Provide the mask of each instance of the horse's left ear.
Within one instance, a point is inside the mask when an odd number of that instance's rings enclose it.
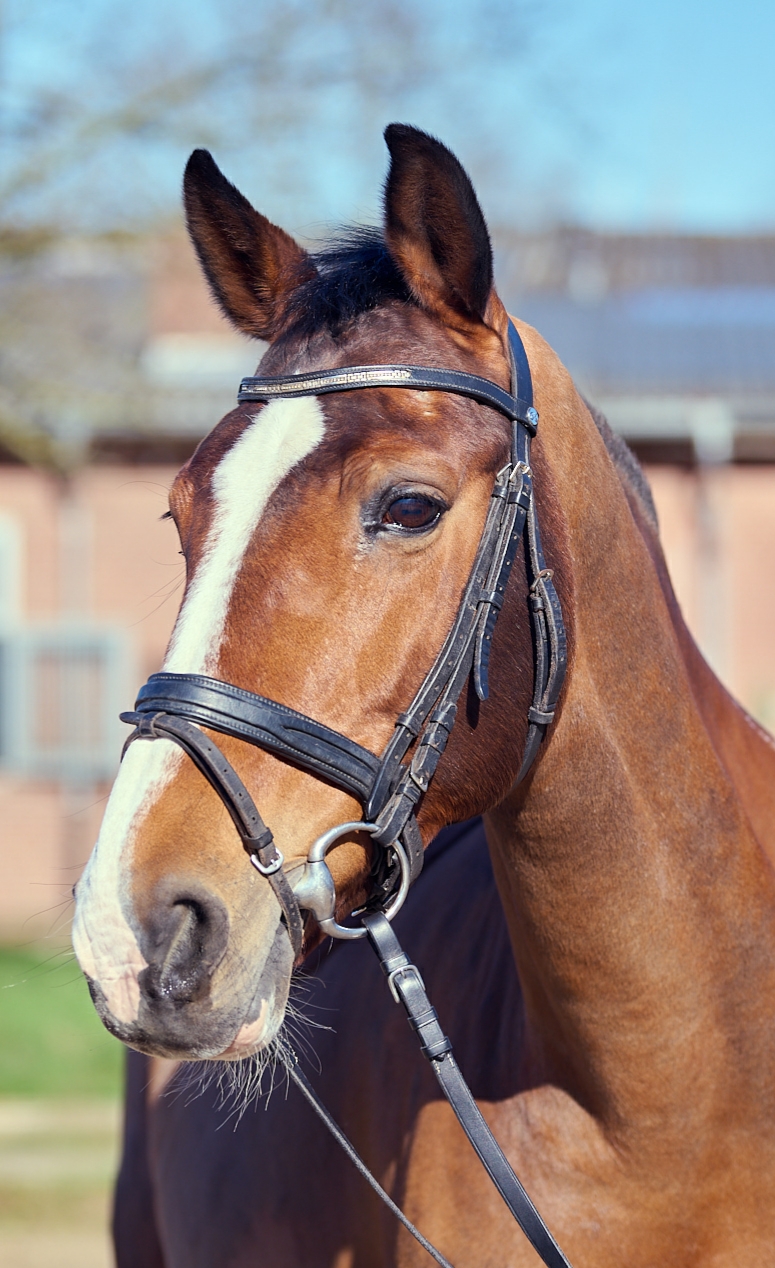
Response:
[[[486,322],[493,292],[492,250],[487,226],[469,177],[456,157],[440,141],[408,125],[390,124],[384,134],[392,159],[385,187],[385,234],[388,248],[419,304],[453,325]]]

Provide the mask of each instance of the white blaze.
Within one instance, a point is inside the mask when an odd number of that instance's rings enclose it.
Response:
[[[124,889],[121,871],[123,847],[148,808],[169,782],[180,762],[183,754],[171,740],[158,740],[153,742],[137,741],[129,747],[108,801],[98,841],[78,885],[76,911],[72,934],[74,949],[82,970],[101,986],[111,1013],[120,1021],[127,1024],[136,1019],[139,1003],[138,973],[147,966],[119,900]]]
[[[217,668],[232,593],[248,546],[270,498],[285,476],[322,441],[326,420],[317,398],[273,401],[266,405],[219,463],[212,477],[213,517],[204,551],[180,612],[164,667],[171,672],[214,674]],[[139,826],[185,757],[172,741],[136,742],[129,748],[113,787],[98,840],[80,883],[72,940],[81,968],[102,987],[113,1016],[128,1024],[136,1018],[139,1002],[137,974],[147,966],[122,907],[128,849]]]
[[[321,441],[325,428],[324,414],[316,397],[276,401],[269,403],[224,457],[211,478],[215,509],[208,541],[175,628],[165,667],[171,672],[212,674],[216,668],[231,595],[248,545],[270,497],[287,473]]]

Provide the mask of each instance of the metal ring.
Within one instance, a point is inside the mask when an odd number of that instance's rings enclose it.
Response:
[[[360,821],[352,821],[335,826],[319,836],[313,843],[308,854],[308,866],[317,867],[324,866],[330,878],[330,872],[325,863],[325,855],[332,846],[346,834],[357,831],[364,831],[373,836],[379,829],[377,824]],[[386,908],[384,913],[388,921],[392,920],[403,905],[410,887],[410,866],[405,850],[398,841],[393,841],[390,847],[396,851],[401,871],[401,884],[396,894]],[[367,931],[363,926],[349,927],[341,925],[336,921],[332,912],[330,917],[317,916],[318,922],[322,930],[330,936],[345,940],[351,940],[365,937]],[[303,905],[303,885],[300,885],[300,905]],[[333,883],[331,879],[331,891],[333,894]]]
[[[364,821],[349,821],[333,827],[320,835],[313,843],[308,853],[308,862],[313,863],[323,861],[328,850],[342,837],[351,832],[364,831],[372,835],[378,831],[378,825],[374,823],[368,823]]]

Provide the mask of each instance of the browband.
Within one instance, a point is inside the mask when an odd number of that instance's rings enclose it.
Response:
[[[241,382],[237,399],[242,403],[253,400],[264,401],[279,398],[290,398],[376,387],[395,387],[445,391],[463,395],[498,409],[511,420],[521,422],[533,436],[537,432],[538,415],[531,403],[532,390],[526,356],[523,363],[527,369],[527,387],[531,389],[527,400],[514,396],[488,379],[461,371],[399,365],[360,366],[310,372],[305,374],[271,377],[246,377]],[[524,383],[524,371],[521,365],[518,369],[520,386]]]

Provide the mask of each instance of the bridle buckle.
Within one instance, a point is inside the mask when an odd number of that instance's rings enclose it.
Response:
[[[395,1002],[400,1004],[402,1001],[396,984],[397,979],[407,976],[414,976],[422,990],[426,990],[425,983],[419,970],[414,964],[410,963],[409,964],[398,967],[390,972],[387,977],[388,985]]]
[[[262,876],[267,877],[272,875],[279,871],[282,867],[284,862],[284,856],[282,852],[277,849],[275,858],[270,863],[265,865],[260,862],[257,854],[253,853],[249,854],[249,860],[251,864]]]

